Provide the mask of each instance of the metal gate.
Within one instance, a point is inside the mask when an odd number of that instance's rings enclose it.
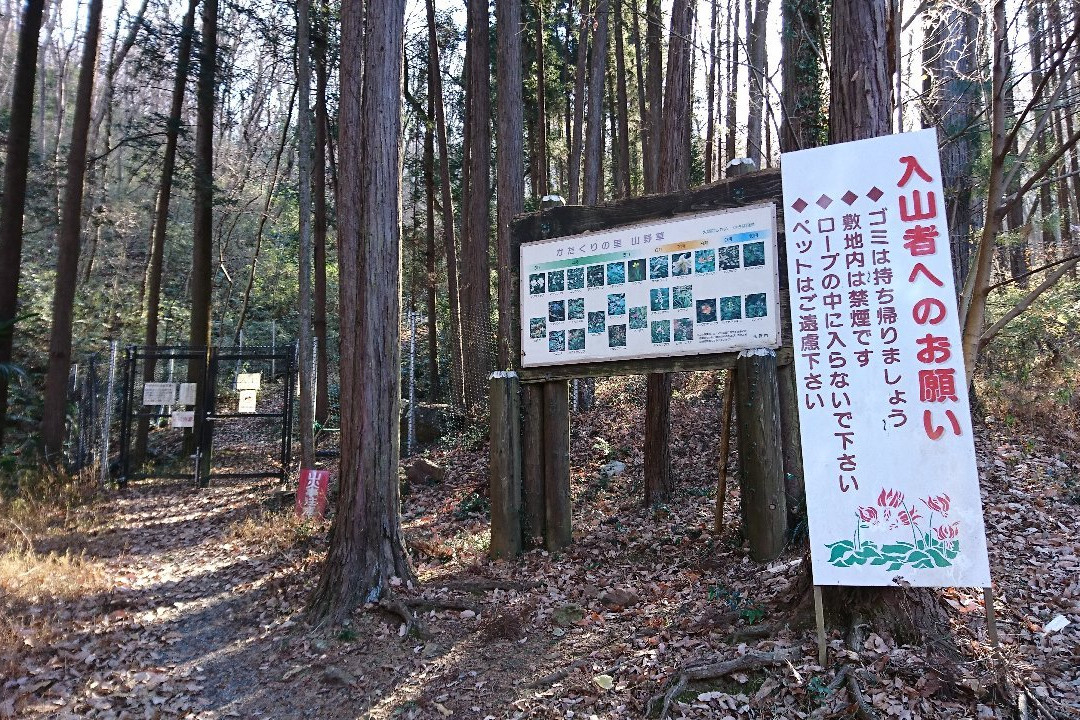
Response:
[[[296,362],[296,345],[292,344],[275,348],[253,346],[220,348],[131,346],[126,350],[122,403],[118,484],[123,487],[131,480],[154,478],[193,480],[202,488],[215,478],[255,478],[276,477],[286,483],[290,473]]]

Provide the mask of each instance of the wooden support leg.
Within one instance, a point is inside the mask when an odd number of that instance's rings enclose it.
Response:
[[[737,435],[741,474],[743,520],[751,557],[758,562],[766,562],[779,556],[787,543],[787,514],[780,425],[776,356],[771,350],[756,350],[741,352],[737,362],[736,385],[739,429]]]
[[[542,384],[531,383],[522,385],[522,466],[523,536],[525,547],[532,547],[540,545],[544,536],[545,520],[544,431],[544,396]]]
[[[719,469],[714,520],[714,529],[718,534],[724,530],[724,512],[727,494],[729,447],[731,432],[733,396],[736,370],[730,368],[726,373],[722,402],[721,435],[719,454]]]
[[[516,372],[497,372],[492,374],[489,383],[490,432],[489,459],[491,518],[491,537],[489,550],[491,557],[513,557],[521,552],[521,448],[519,384]]]
[[[798,396],[793,362],[778,369],[778,381],[782,445],[785,479],[785,487],[789,527],[794,528],[804,523],[806,519],[804,474],[801,447],[801,439],[798,410]]]
[[[992,587],[986,587],[984,590],[984,605],[987,623],[988,637],[992,647],[997,650],[1000,646],[999,637],[996,622],[996,618],[994,605],[995,601],[994,593]]]
[[[544,468],[545,490],[545,545],[550,552],[568,547],[572,540],[570,487],[569,396],[567,380],[544,382]]]
[[[823,603],[821,587],[817,585],[813,585],[813,596],[815,608],[815,616],[818,640],[818,664],[822,667],[826,667],[827,655],[827,650],[824,620]]]

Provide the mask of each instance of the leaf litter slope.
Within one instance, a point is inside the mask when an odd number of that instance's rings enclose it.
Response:
[[[403,502],[405,534],[423,585],[394,591],[416,611],[423,637],[407,632],[400,617],[374,608],[362,609],[343,626],[311,628],[303,622],[302,607],[315,581],[328,528],[289,521],[289,503],[272,482],[221,482],[206,491],[169,483],[142,483],[87,510],[81,521],[37,539],[38,554],[74,548],[94,570],[84,593],[1,601],[20,634],[15,650],[4,646],[0,716],[121,718],[315,717],[320,718],[561,717],[644,718],[650,699],[671,688],[680,670],[697,662],[751,658],[724,677],[689,682],[671,696],[670,717],[843,717],[858,700],[881,717],[1008,717],[1017,690],[1049,716],[1068,717],[1080,712],[1080,479],[1076,457],[1053,439],[993,426],[980,428],[978,445],[1005,661],[995,664],[988,646],[979,590],[943,590],[963,657],[954,658],[872,633],[863,647],[846,648],[839,634],[830,637],[829,668],[817,667],[813,630],[787,611],[797,590],[802,553],[797,547],[765,569],[748,561],[737,533],[738,488],[728,499],[726,532],[712,533],[720,377],[703,374],[679,378],[673,407],[677,496],[667,505],[641,509],[643,381],[600,381],[596,409],[574,416],[572,440],[575,545],[557,556],[536,549],[514,563],[486,561],[486,452],[482,437],[430,451],[429,458],[447,469],[445,481],[408,485]],[[627,463],[625,474],[606,479],[597,470],[611,459]],[[1071,624],[1052,633],[1043,630],[1060,615]],[[755,661],[791,652],[773,665]]]

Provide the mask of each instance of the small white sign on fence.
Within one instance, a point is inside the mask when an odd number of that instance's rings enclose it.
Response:
[[[176,399],[177,386],[175,383],[155,382],[146,382],[143,387],[143,405],[171,405],[175,403]]]
[[[238,413],[256,413],[257,397],[258,391],[253,389],[248,390],[240,390],[239,395]]]
[[[173,428],[185,428],[194,427],[194,411],[172,411],[170,419],[170,426]]]
[[[261,373],[237,373],[236,388],[238,391],[259,390],[261,387]]]
[[[783,154],[782,171],[791,316],[814,580],[819,585],[889,585],[902,581],[918,586],[989,586],[990,577],[936,133],[933,129]]]
[[[197,383],[180,383],[177,404],[190,406],[196,404],[197,400]]]

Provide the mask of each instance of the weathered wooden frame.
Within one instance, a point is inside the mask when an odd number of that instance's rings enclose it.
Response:
[[[492,376],[491,393],[500,398],[491,420],[491,452],[492,555],[505,556],[515,555],[524,544],[541,539],[549,550],[561,550],[571,543],[568,381],[576,378],[722,369],[760,366],[775,379],[776,367],[792,363],[791,332],[784,238],[781,178],[778,170],[766,170],[726,179],[688,191],[622,200],[595,207],[561,205],[517,217],[511,225],[511,262],[499,271],[511,273],[511,306],[500,309],[511,313],[510,336],[497,339],[508,346],[512,366]],[[747,359],[746,353],[734,352],[623,360],[525,368],[521,367],[520,266],[520,251],[523,244],[711,210],[733,209],[773,201],[776,205],[781,327],[781,346],[774,356]],[[775,507],[777,473],[783,486],[779,417],[775,390],[764,394],[760,431],[754,439],[763,450],[758,475],[772,475],[772,483],[760,483]],[[520,414],[508,418],[506,393],[521,388]]]

